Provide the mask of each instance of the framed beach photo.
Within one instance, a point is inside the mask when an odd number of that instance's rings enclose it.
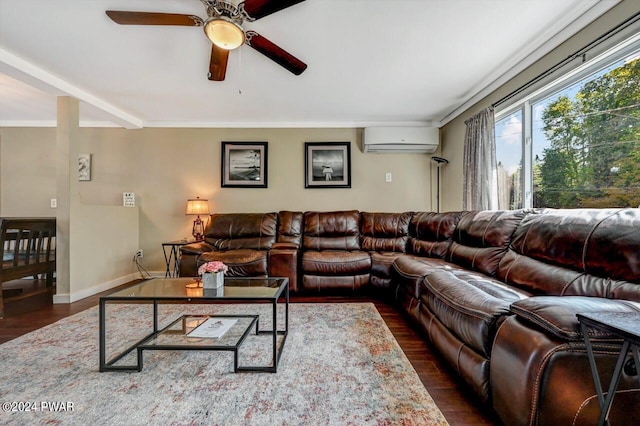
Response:
[[[351,188],[351,179],[350,142],[307,142],[305,145],[305,188]]]
[[[267,166],[268,142],[222,142],[222,160],[221,173],[222,171],[221,184],[222,187],[250,188],[267,188]]]

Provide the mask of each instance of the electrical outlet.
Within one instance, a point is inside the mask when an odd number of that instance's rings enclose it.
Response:
[[[57,199],[55,198],[51,198],[50,201],[50,207],[53,208],[57,208]]]
[[[136,252],[136,256],[137,258],[141,258],[145,257],[143,255],[143,251],[142,249],[138,249]]]
[[[387,172],[385,176],[385,182],[389,183],[392,182],[392,174],[391,172]]]

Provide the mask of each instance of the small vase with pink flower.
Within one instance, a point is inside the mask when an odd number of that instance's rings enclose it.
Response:
[[[202,278],[203,288],[208,289],[216,289],[222,287],[224,284],[224,274],[228,271],[228,267],[223,262],[219,261],[211,261],[206,263],[205,263],[198,268],[198,273]]]

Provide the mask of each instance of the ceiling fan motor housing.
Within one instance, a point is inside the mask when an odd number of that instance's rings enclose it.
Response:
[[[246,17],[238,7],[235,3],[227,0],[202,0],[205,4],[207,9],[207,13],[209,17],[219,17],[223,16],[228,18],[240,26]]]

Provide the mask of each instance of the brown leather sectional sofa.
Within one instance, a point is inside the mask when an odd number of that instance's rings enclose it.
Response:
[[[531,210],[462,212],[375,213],[352,211],[328,212],[287,212],[256,214],[213,214],[205,231],[205,242],[181,247],[181,276],[194,276],[198,262],[220,259],[229,265],[232,276],[289,276],[292,291],[309,293],[360,292],[376,289],[393,298],[481,400],[492,407],[505,425],[554,425],[595,424],[599,410],[593,382],[576,313],[605,311],[640,312],[640,209],[593,209],[563,210]],[[625,369],[610,417],[612,424],[640,424],[640,391],[633,365]],[[595,330],[592,337],[598,365],[606,387],[622,342]]]

